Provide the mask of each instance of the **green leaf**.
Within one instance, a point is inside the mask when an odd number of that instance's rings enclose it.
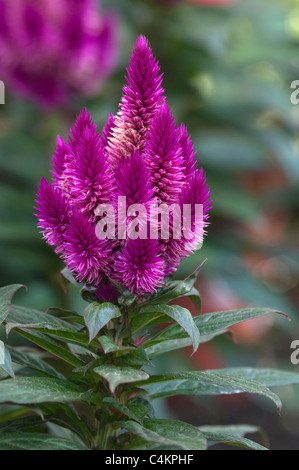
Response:
[[[0,288],[0,323],[1,325],[6,318],[9,312],[9,308],[11,304],[11,301],[14,295],[21,287],[25,287],[25,286],[18,284],[15,284],[11,285]]]
[[[194,352],[197,350],[200,343],[200,334],[199,330],[194,321],[194,319],[189,310],[180,306],[171,306],[161,304],[163,305],[148,306],[143,308],[140,314],[153,312],[155,314],[160,313],[168,316],[174,320],[187,334],[190,338],[193,348]]]
[[[161,446],[164,446],[186,450],[206,450],[206,445],[207,445],[205,436],[195,427],[189,424],[179,421],[173,420],[145,419],[143,426],[133,421],[126,421],[119,423],[125,429],[141,438],[146,443],[157,444]]]
[[[65,402],[87,401],[90,396],[90,392],[86,392],[68,381],[58,379],[42,377],[20,377],[22,378],[10,379],[0,381],[0,402],[4,403],[4,402],[20,404],[26,404],[50,402]]]
[[[195,270],[194,272],[190,274],[187,278],[182,281],[172,281],[167,287],[160,290],[157,295],[152,296],[147,303],[153,304],[168,303],[169,301],[182,296],[189,295],[197,279],[199,273],[203,266],[207,260],[205,259]]]
[[[15,347],[8,347],[12,359],[14,363],[27,367],[31,369],[36,370],[48,376],[53,377],[64,379],[65,377],[45,361],[38,357],[38,353],[30,353],[19,349]]]
[[[67,404],[54,402],[55,403],[48,403],[34,404],[33,411],[38,413],[41,417],[45,421],[49,419],[54,423],[62,427],[64,427],[78,434],[78,435],[87,445],[93,438],[92,434],[89,428],[85,422],[83,417],[79,417],[78,413],[71,403]]]
[[[9,315],[7,319],[7,333],[9,333],[12,328],[22,327],[33,328],[46,328],[50,330],[58,329],[68,331],[77,331],[83,328],[82,326],[77,324],[73,324],[48,313],[41,312],[37,310],[26,307],[15,305],[11,305],[9,311]]]
[[[88,337],[85,333],[71,331],[48,328],[48,324],[31,324],[33,325],[28,324],[24,325],[20,324],[14,324],[8,323],[6,326],[6,331],[10,331],[14,328],[24,331],[24,330],[31,329],[36,330],[36,332],[41,333],[48,336],[52,336],[64,342],[77,344],[85,346],[93,346],[94,348],[98,348],[99,344],[95,341],[90,342]]]
[[[268,387],[285,386],[290,385],[294,385],[299,384],[299,373],[296,373],[287,371],[283,371],[275,369],[261,368],[252,368],[242,367],[240,368],[229,368],[223,369],[220,371],[233,376],[239,376],[245,379],[253,380],[259,382]]]
[[[67,363],[75,367],[79,367],[82,366],[82,361],[73,354],[65,347],[53,340],[38,332],[33,331],[29,333],[28,331],[16,329],[16,332],[38,346],[52,354],[58,357]]]
[[[76,280],[71,272],[71,271],[68,270],[68,268],[64,268],[60,273],[62,277],[63,278],[67,281],[72,284],[76,287],[82,288],[85,285],[82,283],[80,283],[77,281]]]
[[[11,356],[5,344],[0,339],[0,368],[4,370],[7,374],[13,378],[15,378],[14,369],[13,371]]]
[[[137,422],[142,423],[144,417],[148,412],[148,408],[145,406],[141,404],[135,405],[129,405],[131,404],[124,405],[118,402],[118,401],[111,397],[107,397],[103,399],[103,403],[108,405],[113,408],[114,408],[124,415],[128,418]]]
[[[135,303],[136,298],[136,294],[131,294],[129,290],[126,287],[111,279],[111,281],[114,286],[116,290],[116,291],[120,293],[117,300],[120,306],[130,306]]]
[[[55,437],[49,435],[38,433],[22,433],[0,433],[0,450],[89,450],[84,446],[66,439]]]
[[[76,333],[70,328],[65,327],[65,329],[58,330],[60,329],[55,326],[55,325],[48,322],[26,324],[20,323],[14,323],[8,322],[10,323],[7,323],[5,328],[7,336],[8,336],[10,332],[14,329],[18,328],[19,329],[31,329],[46,333],[47,334],[54,334],[55,330],[57,332],[61,332],[62,336],[64,335],[72,337],[73,334],[75,338]],[[80,333],[77,333],[79,336],[80,338]]]
[[[148,347],[145,344],[147,354],[151,358],[153,358],[172,351],[190,346],[192,341],[187,337],[185,338],[168,340],[164,341],[158,342],[152,346]],[[227,333],[227,330],[221,331],[221,330],[209,335],[200,335],[200,344],[202,344],[210,341],[214,338],[220,335]]]
[[[274,310],[270,308],[246,308],[244,309],[240,309],[221,312],[210,313],[202,315],[196,317],[195,322],[199,329],[202,334],[205,335],[216,333],[214,332],[224,330],[235,324],[270,314],[276,313],[284,316],[289,319],[287,315],[281,312]]]
[[[158,398],[165,396],[188,394],[200,395],[205,394],[233,394],[245,392],[262,395],[268,398],[274,402],[279,412],[282,406],[280,398],[265,386],[257,381],[251,379],[245,378],[241,375],[234,375],[224,370],[196,372],[183,372],[170,374],[166,374],[162,376],[151,376],[149,380],[137,385],[144,385],[153,398]],[[150,384],[161,384],[152,388]],[[181,381],[181,383],[173,384],[172,381]],[[164,382],[168,382],[168,385],[160,386]]]
[[[132,367],[118,367],[110,364],[108,365],[103,365],[95,368],[94,371],[96,373],[106,380],[108,381],[110,390],[113,394],[118,385],[126,383],[132,383],[140,381],[145,381],[149,378],[148,374],[141,370],[136,369]]]
[[[153,313],[152,311],[147,313],[145,312],[134,314],[131,319],[131,329],[132,335],[136,334],[138,332],[142,329],[148,326],[159,323],[165,323],[169,322],[169,317],[165,315],[162,313],[157,312]]]
[[[84,319],[89,332],[89,338],[91,342],[103,327],[111,320],[114,318],[117,318],[121,316],[121,312],[119,308],[114,305],[114,304],[107,302],[100,304],[95,302],[88,305],[84,312]]]
[[[117,360],[118,364],[126,366],[134,366],[132,367],[139,366],[152,366],[152,364],[147,354],[143,348],[141,347],[137,347],[139,348],[134,348],[133,351],[129,351],[129,352],[117,358]]]
[[[22,417],[27,416],[31,412],[29,408],[27,407],[23,407],[16,405],[1,405],[0,410],[0,425],[1,427],[3,422],[4,423],[10,420],[15,420]]]
[[[0,423],[0,435],[4,433],[13,433],[28,430],[33,428],[40,427],[45,425],[45,423],[40,416],[25,416],[27,417],[16,418],[18,419],[7,420],[2,423]]]
[[[128,351],[136,349],[132,346],[120,346],[115,344],[114,342],[110,337],[106,336],[101,336],[100,338],[99,336],[99,341],[101,344],[105,354],[107,354],[122,351]]]
[[[210,313],[193,317],[196,326],[199,329],[202,342],[202,337],[207,337],[206,340],[218,334],[224,333],[226,329],[235,324],[272,313],[279,313],[285,315],[270,308],[245,308],[247,309],[242,309],[220,312]],[[171,341],[183,339],[187,340],[180,343],[174,343],[174,348],[190,346],[192,344],[190,340],[188,344],[188,336],[184,330],[178,325],[172,325],[145,342],[143,346],[146,349],[164,341]],[[169,344],[167,351],[171,350]],[[162,347],[161,349],[161,354],[164,352]]]
[[[189,278],[188,280],[182,281],[172,281],[167,289],[164,289],[164,293],[161,292],[157,298],[154,297],[151,301],[147,302],[152,305],[161,304],[168,304],[170,301],[180,297],[184,297],[186,296],[191,297],[198,309],[200,310],[200,296],[199,292],[193,285],[195,279]]]
[[[258,427],[247,425],[236,425],[234,426],[203,426],[199,427],[200,431],[204,434],[208,441],[212,441],[226,443],[237,446],[244,447],[248,449],[257,450],[269,450],[257,443],[244,437],[246,434],[260,432],[260,430]]]

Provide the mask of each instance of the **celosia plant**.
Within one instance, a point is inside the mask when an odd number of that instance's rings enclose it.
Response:
[[[225,332],[233,324],[271,313],[270,309],[252,308],[193,316],[188,310],[173,303],[174,299],[189,295],[200,310],[199,294],[194,285],[199,269],[183,281],[173,281],[171,275],[184,257],[189,255],[202,242],[211,205],[210,194],[202,169],[198,168],[191,140],[184,125],[176,126],[162,88],[159,67],[145,38],[141,36],[137,41],[127,72],[127,81],[117,116],[110,115],[101,135],[86,110],[82,111],[67,141],[58,138],[56,151],[53,159],[51,184],[42,178],[37,197],[37,215],[43,235],[65,262],[64,277],[78,287],[84,300],[88,303],[83,314],[52,308],[45,313],[12,304],[12,297],[21,285],[0,288],[0,323],[4,324],[8,335],[12,330],[33,343],[34,347],[11,347],[0,342],[2,377],[0,381],[0,402],[4,404],[0,412],[0,449],[155,450],[205,450],[212,442],[224,442],[253,449],[265,448],[243,436],[257,430],[252,426],[196,426],[176,420],[160,419],[155,413],[152,403],[158,398],[176,395],[216,395],[246,392],[265,396],[281,408],[280,398],[268,387],[299,382],[299,374],[266,369],[237,368],[203,371],[183,371],[158,374],[152,367],[153,358],[192,345],[194,352],[203,343]],[[170,215],[166,232],[164,214]],[[165,325],[155,333],[155,324]],[[196,213],[198,205],[201,209],[199,220]]]
[[[118,48],[117,16],[111,12],[103,14],[99,11],[99,6],[97,0],[13,0],[0,0],[0,75],[2,80],[16,92],[34,101],[40,106],[48,108],[63,105],[75,94],[92,95],[100,88],[104,81],[112,72],[116,63]]]

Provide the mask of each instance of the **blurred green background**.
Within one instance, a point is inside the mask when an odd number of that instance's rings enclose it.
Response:
[[[87,100],[77,95],[67,112],[57,109],[51,112],[42,112],[32,103],[24,101],[11,90],[7,90],[6,103],[0,107],[0,284],[21,283],[28,285],[28,293],[18,293],[18,301],[44,311],[50,306],[80,308],[81,300],[74,290],[63,291],[59,271],[64,266],[41,238],[33,214],[34,200],[40,177],[49,175],[49,165],[58,133],[65,137],[83,105],[88,108],[101,129],[109,112],[115,113],[122,93],[125,70],[136,37],[141,33],[147,36],[164,73],[164,87],[178,124],[185,122],[198,154],[199,164],[205,168],[213,200],[209,232],[202,249],[184,261],[176,276],[182,277],[193,271],[204,259],[208,258],[198,282],[204,312],[237,308],[248,305],[265,306],[286,312],[292,319],[292,323],[275,318],[245,324],[235,329],[238,345],[229,338],[216,340],[213,347],[202,346],[194,357],[172,355],[158,366],[168,370],[177,366],[179,361],[188,361],[190,366],[209,368],[231,365],[258,365],[299,369],[290,364],[290,342],[299,336],[299,107],[291,104],[291,82],[299,79],[299,0],[241,0],[225,6],[203,6],[200,2],[166,2],[151,0],[102,0],[102,6],[119,11],[121,27],[121,51],[117,69],[96,98]],[[269,433],[274,448],[299,448],[299,397],[292,388],[281,393],[285,406],[283,417],[279,419],[261,402],[240,401],[236,398],[203,403],[196,401],[198,411],[194,413],[194,402],[172,400],[167,404],[161,403],[161,413],[171,414],[203,424],[217,422],[222,416],[222,422],[259,422]]]

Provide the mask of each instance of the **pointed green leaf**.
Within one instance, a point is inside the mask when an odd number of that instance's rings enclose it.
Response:
[[[142,383],[146,388],[153,398],[159,398],[163,396],[168,396],[182,394],[231,394],[245,392],[262,395],[273,401],[280,412],[281,408],[281,401],[279,397],[261,383],[241,376],[228,373],[224,370],[196,372],[184,372],[168,374],[161,376],[152,375],[148,381]],[[173,384],[172,381],[181,381],[181,383]],[[166,385],[161,385],[164,382],[170,382]],[[149,384],[160,384],[153,387]]]
[[[72,284],[76,287],[83,288],[84,286],[84,284],[77,281],[76,280],[71,272],[71,271],[68,270],[68,268],[64,268],[60,273],[62,277],[63,278],[67,281]]]
[[[6,433],[0,434],[0,450],[89,450],[84,446],[66,439],[45,434],[37,433],[23,432],[25,433]]]
[[[26,404],[50,402],[66,402],[87,401],[90,396],[90,392],[86,392],[70,382],[65,380],[42,377],[20,377],[22,378],[10,379],[0,381],[0,402],[2,403],[6,402],[20,404]]]
[[[252,426],[239,426],[203,426],[199,427],[200,430],[205,436],[208,441],[212,441],[226,443],[232,445],[254,450],[269,450],[257,443],[244,437],[248,433],[252,433],[259,432],[259,428]]]
[[[258,382],[268,387],[285,386],[290,385],[294,385],[299,384],[299,373],[296,373],[287,371],[283,371],[275,369],[261,368],[253,368],[241,367],[239,368],[228,368],[220,370],[222,372],[229,375],[241,377],[245,379],[253,380]]]
[[[99,341],[101,344],[105,354],[107,354],[119,351],[128,351],[136,349],[132,346],[122,346],[116,345],[112,339],[107,336],[101,336],[100,338],[99,336]]]
[[[26,287],[24,286],[19,284],[16,284],[7,286],[0,288],[0,325],[5,320],[9,312],[9,308],[11,304],[11,301],[14,295],[21,287]]]
[[[28,331],[16,329],[15,331],[19,334],[40,347],[46,351],[58,357],[67,363],[75,367],[79,367],[83,365],[80,359],[69,351],[67,348],[53,340],[38,332],[33,331],[29,333]]]
[[[157,445],[186,450],[206,450],[207,443],[204,435],[195,427],[187,423],[180,421],[173,420],[145,419],[143,426],[134,421],[127,421],[119,423],[123,428],[141,438],[145,443],[158,444]]]
[[[0,368],[4,370],[7,374],[13,378],[15,377],[14,370],[13,371],[11,356],[5,344],[0,339]]]
[[[152,366],[152,364],[147,354],[143,348],[139,347],[121,356],[117,359],[118,363],[118,364],[126,366],[126,365],[135,367],[136,366]]]
[[[87,445],[93,438],[92,434],[83,417],[83,419],[79,416],[77,412],[72,403],[60,403],[54,402],[48,403],[34,404],[33,411],[38,413],[45,422],[50,416],[51,422],[55,423],[72,431],[78,434],[78,435]]]
[[[100,304],[95,302],[88,305],[84,312],[84,319],[89,332],[89,338],[91,342],[94,339],[102,328],[112,319],[117,318],[121,316],[121,312],[119,308],[111,303],[107,302]]]
[[[282,313],[268,308],[245,308],[247,309],[242,309],[220,312],[210,313],[193,317],[194,321],[200,332],[201,336],[213,335],[218,332],[224,332],[226,329],[235,324],[262,316],[273,313]],[[184,330],[178,325],[171,325],[170,327],[166,328],[145,343],[144,342],[143,348],[148,348],[163,341],[175,340],[188,338],[188,336]],[[183,344],[186,346],[191,345],[191,341],[188,345],[187,341]]]
[[[191,341],[189,337],[184,338],[168,340],[155,343],[154,345],[147,347],[145,344],[147,354],[151,358],[153,358],[169,352],[191,346]],[[225,331],[227,330],[221,331],[221,330],[209,335],[200,335],[200,344],[202,344],[210,341],[214,338],[218,336],[229,332]]]
[[[104,403],[117,410],[130,419],[138,422],[141,423],[144,417],[148,412],[148,408],[145,406],[141,404],[135,405],[134,406],[129,404],[126,406],[120,403],[115,399],[111,397],[108,397],[103,399],[103,403]]]
[[[8,347],[12,359],[14,363],[18,364],[31,369],[36,370],[48,376],[53,377],[64,379],[64,376],[55,369],[49,364],[38,356],[38,353],[28,352],[15,347]]]
[[[153,312],[153,314],[162,313],[160,314],[166,315],[173,319],[185,333],[189,336],[193,346],[194,352],[197,350],[200,342],[200,334],[199,330],[194,321],[194,319],[189,310],[180,306],[158,305],[153,306],[149,305],[149,306],[143,308],[140,314],[145,313]]]
[[[11,305],[9,311],[9,315],[7,319],[7,333],[9,333],[12,328],[16,328],[21,326],[29,328],[39,328],[56,329],[68,331],[79,331],[83,327],[80,325],[71,323],[48,313],[41,312],[37,310],[26,307],[15,305]]]
[[[132,367],[119,367],[108,364],[110,365],[105,365],[94,368],[94,372],[96,373],[106,380],[108,381],[110,390],[113,394],[118,385],[126,383],[132,383],[140,381],[145,381],[149,378],[148,374],[141,370],[136,369]]]

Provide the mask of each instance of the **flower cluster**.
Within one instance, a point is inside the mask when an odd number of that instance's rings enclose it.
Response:
[[[97,0],[0,0],[0,71],[1,79],[19,93],[35,101],[42,107],[54,107],[65,103],[73,93],[88,95],[96,92],[115,67],[118,49],[117,19],[114,13],[100,14]]]
[[[162,285],[164,278],[175,270],[183,258],[189,255],[203,238],[211,205],[209,189],[202,169],[198,167],[191,140],[184,125],[177,126],[165,98],[159,66],[146,39],[141,35],[137,41],[129,64],[123,96],[116,116],[110,115],[103,131],[99,133],[91,117],[85,109],[81,113],[66,142],[59,137],[52,163],[52,184],[42,178],[37,197],[37,215],[42,232],[49,245],[53,245],[77,280],[98,288],[97,295],[102,299],[106,296],[113,298],[114,294],[111,282],[116,281],[138,295],[153,293]],[[192,237],[187,237],[184,231],[179,238],[174,236],[174,216],[170,217],[168,236],[161,238],[161,218],[156,218],[157,237],[152,237],[148,226],[153,215],[151,209],[162,204],[168,206],[175,204],[181,209],[187,204],[190,208],[190,214]],[[147,217],[145,227],[136,226],[135,237],[126,235],[122,236],[123,228],[118,201],[125,198],[126,203],[125,210],[135,204],[145,208]],[[116,209],[117,221],[115,238],[99,237],[95,228],[106,218],[97,209],[108,204]],[[202,223],[197,224],[194,214],[197,204],[202,207]],[[137,215],[133,210],[126,219],[126,223],[133,223]],[[182,210],[180,216],[182,223],[185,216]]]

